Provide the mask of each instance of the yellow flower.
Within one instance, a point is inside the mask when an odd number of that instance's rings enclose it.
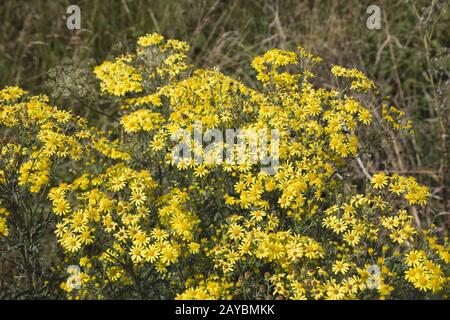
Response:
[[[208,170],[207,170],[205,165],[198,165],[194,170],[194,176],[202,178],[208,174]]]
[[[131,204],[132,202],[135,206],[139,206],[143,205],[146,200],[147,200],[147,196],[145,195],[143,190],[139,189],[134,189],[136,190],[133,190],[131,195],[130,198]]]
[[[137,40],[138,45],[142,46],[143,47],[147,47],[152,45],[156,45],[160,43],[165,38],[160,35],[156,33],[151,33],[153,34],[148,34],[144,36],[139,37],[138,42]]]
[[[70,252],[74,252],[78,251],[81,247],[81,242],[79,238],[73,235],[69,235],[65,237],[63,241],[63,245],[66,250]]]
[[[188,244],[188,248],[190,253],[195,254],[199,252],[200,250],[200,244],[193,242],[192,242]]]
[[[384,173],[378,173],[373,176],[371,182],[375,189],[380,189],[386,186],[388,182],[388,179]]]
[[[231,224],[229,227],[228,232],[231,239],[236,240],[240,239],[243,235],[243,228],[239,225],[235,224]]]
[[[143,261],[144,259],[144,249],[140,246],[134,245],[131,249],[130,251],[130,255],[133,262],[137,264]]]
[[[360,235],[359,237],[356,233],[355,235],[355,231],[349,231],[344,234],[344,239],[349,245],[353,246],[356,246],[360,241]]]
[[[175,263],[178,259],[179,254],[177,250],[171,246],[167,246],[163,248],[162,247],[160,259],[162,261],[161,262],[168,266],[169,265]]]
[[[422,251],[412,250],[406,256],[405,260],[408,266],[413,267],[415,267],[419,265],[423,259],[424,255],[424,254]]]
[[[144,249],[143,254],[144,259],[148,262],[152,262],[151,263],[155,262],[158,257],[160,253],[160,252],[157,246],[153,245],[151,245]]]
[[[61,198],[54,201],[53,206],[54,204],[53,211],[56,215],[64,215],[70,212],[71,207],[70,205],[65,199]]]
[[[370,124],[372,117],[370,111],[366,109],[363,109],[359,111],[359,114],[358,119],[365,124],[368,125]]]
[[[331,283],[327,285],[326,289],[327,299],[332,300],[340,300],[344,298],[345,296],[346,290],[345,286],[339,286],[341,285],[334,283],[336,282],[331,282]]]
[[[342,260],[338,260],[337,262],[336,260],[332,267],[332,270],[334,274],[339,274],[337,273],[346,274],[349,269],[350,264]]]
[[[9,230],[7,225],[7,221],[5,217],[0,217],[0,235],[2,235],[6,237],[9,233]]]

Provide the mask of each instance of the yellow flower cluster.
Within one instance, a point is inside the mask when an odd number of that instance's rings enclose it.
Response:
[[[405,121],[405,113],[402,111],[393,106],[388,107],[387,103],[383,103],[381,108],[383,120],[387,123],[391,125],[394,129],[399,130],[412,131],[412,124],[411,120],[409,120]]]
[[[219,230],[222,234],[219,242],[212,250],[210,254],[214,254],[215,268],[221,268],[225,274],[233,271],[239,261],[249,261],[255,259],[255,263],[260,261],[270,263],[274,266],[279,266],[280,271],[294,270],[296,265],[299,265],[303,259],[317,259],[323,257],[324,252],[321,245],[309,237],[297,235],[287,231],[276,231],[279,227],[279,221],[274,215],[269,215],[263,219],[259,219],[258,223],[253,216],[246,221],[242,216],[230,216],[230,225],[224,226],[225,230]]]
[[[146,47],[159,44],[164,38],[164,37],[158,34],[154,33],[150,34],[148,34],[144,36],[139,37],[137,43],[139,46]]]
[[[47,157],[36,151],[30,154],[30,160],[22,164],[20,168],[20,176],[18,180],[20,186],[29,186],[31,192],[39,192],[41,188],[49,183],[49,176],[52,164],[51,159]]]
[[[301,56],[312,61],[313,62],[318,63],[323,61],[323,59],[321,57],[315,56],[312,54],[306,51],[303,47],[299,46],[297,48]]]
[[[277,49],[274,49],[267,52],[262,56],[255,58],[252,63],[253,68],[257,71],[257,79],[267,85],[272,82],[277,85],[284,86],[294,86],[297,79],[297,77],[287,72],[279,73],[278,69],[290,65],[294,65],[298,63],[298,58],[296,53]]]
[[[166,273],[169,266],[176,263],[182,257],[193,254],[198,253],[200,245],[195,242],[196,226],[199,222],[198,218],[183,206],[188,198],[187,193],[175,188],[166,195],[156,197],[152,192],[157,185],[146,170],[136,171],[124,165],[117,165],[108,169],[105,174],[94,176],[84,175],[70,184],[65,184],[51,190],[49,196],[53,204],[53,212],[63,218],[57,226],[56,233],[63,248],[68,252],[78,252],[95,242],[97,238],[103,239],[103,251],[95,256],[88,257],[106,266],[110,281],[128,280],[123,268],[118,267],[130,263],[140,267],[149,264],[153,265],[156,271],[162,274]],[[149,218],[153,215],[157,215],[158,224],[149,224]],[[71,202],[71,201],[82,200],[74,207]],[[80,196],[75,196],[76,192],[80,192]]]
[[[124,128],[127,133],[135,133],[139,131],[149,131],[154,130],[159,128],[161,124],[164,120],[160,113],[151,111],[146,109],[141,109],[129,114],[122,117],[121,122]]]
[[[422,234],[414,225],[412,216],[402,203],[401,195],[410,204],[424,205],[429,195],[428,188],[420,185],[411,177],[378,173],[373,176],[370,189],[364,194],[338,195],[341,189],[335,173],[345,165],[344,160],[357,155],[359,140],[357,134],[358,124],[371,125],[372,113],[354,96],[315,87],[307,80],[313,75],[305,65],[307,59],[317,64],[321,58],[312,56],[299,46],[299,53],[274,49],[255,59],[252,64],[264,89],[256,90],[215,70],[196,70],[188,77],[179,80],[170,75],[181,76],[187,64],[174,65],[171,73],[157,72],[167,67],[167,46],[187,52],[185,44],[168,41],[163,44],[163,38],[154,34],[140,38],[138,51],[128,62],[133,65],[148,54],[161,64],[141,68],[142,76],[161,83],[147,87],[150,93],[124,100],[121,123],[130,140],[138,139],[144,153],[135,153],[132,158],[153,159],[151,170],[144,169],[145,175],[159,177],[139,188],[129,182],[138,174],[127,164],[114,166],[98,177],[81,177],[85,182],[62,186],[73,193],[69,206],[66,194],[61,205],[54,198],[55,214],[65,215],[58,227],[60,240],[67,251],[82,252],[87,243],[81,232],[101,235],[103,253],[91,258],[106,266],[109,282],[138,283],[135,274],[150,264],[163,282],[168,279],[177,299],[209,299],[243,297],[250,291],[263,298],[324,299],[386,298],[403,294],[396,284],[405,277],[398,268]],[[279,155],[281,160],[275,175],[269,175],[259,170],[259,165],[245,160],[235,164],[210,161],[200,164],[193,160],[183,160],[175,164],[173,156],[168,152],[173,143],[169,138],[181,129],[192,131],[196,129],[196,121],[204,128],[278,129],[280,133]],[[331,70],[335,75],[352,79],[351,89],[366,91],[376,88],[360,71],[334,66]],[[439,275],[440,282],[433,287],[425,286],[433,293],[444,288],[445,276]],[[193,149],[205,159],[209,157],[202,147],[194,144]],[[374,264],[380,269],[379,274],[373,275],[368,272]],[[441,254],[448,254],[448,244],[440,247]],[[183,181],[189,181],[189,187],[180,190]],[[142,142],[142,135],[147,136],[147,142]],[[84,185],[84,191],[74,185]],[[108,203],[107,210],[100,203]]]
[[[4,208],[0,208],[0,235],[5,236],[5,237],[8,236],[9,232],[6,218],[11,214]]]
[[[115,60],[115,62],[107,61],[94,69],[95,75],[99,78],[102,92],[105,92],[117,96],[122,96],[129,92],[142,92],[142,84],[141,86],[142,79],[141,75],[137,72],[135,68],[129,64],[130,60],[129,57],[125,56]]]
[[[186,285],[187,289],[182,293],[178,294],[174,299],[181,300],[207,300],[228,299],[232,299],[233,295],[231,290],[234,288],[234,284],[230,282],[223,283],[219,277],[215,276],[211,276],[206,279],[201,279],[203,278],[200,274],[199,278],[202,280],[197,279],[197,281],[193,280],[186,281]],[[197,285],[195,287],[191,286],[191,283],[195,283]]]
[[[7,144],[2,148],[0,161],[3,165],[0,171],[0,184],[6,181],[5,172],[14,170],[15,166],[19,165],[18,182],[19,186],[26,186],[33,193],[40,191],[43,186],[49,184],[49,176],[56,159],[67,159],[78,161],[87,156],[86,150],[94,149],[109,157],[125,159],[129,156],[117,150],[115,145],[107,140],[102,133],[88,130],[85,119],[74,116],[71,112],[58,109],[48,104],[48,96],[24,96],[25,90],[7,88],[0,91],[0,96],[7,96],[9,100],[0,101],[0,125],[19,132],[18,136],[22,136],[30,141],[31,146],[17,142]],[[12,92],[16,93],[15,97]]]
[[[15,86],[6,86],[5,88],[0,91],[0,101],[4,102],[8,102],[17,100],[21,97],[27,93],[27,91]]]
[[[49,106],[42,96],[11,104],[12,99],[21,99],[24,93],[9,88],[1,92],[0,124],[6,126],[40,127],[34,136],[39,146],[32,149],[14,145],[2,149],[5,166],[0,176],[0,182],[8,180],[7,162],[25,152],[27,157],[20,167],[20,184],[30,184],[34,192],[49,184],[50,170],[55,159],[85,160],[85,164],[76,168],[76,178],[50,189],[48,195],[57,224],[55,232],[69,263],[82,266],[82,289],[75,291],[64,283],[60,287],[74,298],[105,298],[129,290],[138,297],[190,299],[274,298],[285,299],[372,299],[401,298],[413,292],[413,296],[446,295],[449,252],[448,241],[416,228],[411,212],[413,205],[425,205],[430,191],[413,178],[376,173],[368,184],[353,183],[342,176],[341,172],[351,172],[348,162],[359,155],[359,128],[372,124],[374,110],[366,106],[360,95],[317,87],[309,81],[313,74],[308,63],[319,63],[321,59],[309,54],[299,47],[297,52],[273,49],[252,61],[261,87],[253,88],[216,70],[189,70],[186,54],[189,49],[186,43],[151,34],[140,38],[136,52],[101,65],[95,69],[102,91],[120,102],[120,128],[114,128],[110,136],[121,137],[111,143],[107,134],[87,129],[83,120]],[[170,152],[175,143],[173,136],[181,130],[196,132],[199,124],[205,129],[277,130],[279,134],[279,164],[272,176],[262,170],[262,164],[250,162],[251,154],[234,163],[218,161],[213,153],[239,152],[238,148],[218,144],[211,154],[206,151],[202,142],[193,144],[193,150],[205,160],[202,164],[192,158],[180,161]],[[374,89],[374,83],[358,70],[333,66],[331,73],[352,80],[351,88],[359,92]],[[386,123],[400,123],[394,117]]]
[[[415,177],[403,177],[396,174],[391,176],[388,176],[383,173],[376,173],[372,178],[371,183],[375,189],[382,189],[388,187],[390,192],[394,193],[396,195],[400,195],[404,194],[404,198],[411,204],[418,204],[422,205],[426,204],[429,196],[430,195],[428,187],[418,184],[414,178]]]
[[[331,71],[335,76],[340,77],[347,78],[352,80],[350,88],[356,91],[367,92],[376,88],[374,82],[366,77],[362,72],[356,69],[352,69],[346,68],[339,66],[334,65],[331,70]]]
[[[405,279],[414,285],[414,287],[422,291],[430,290],[433,292],[438,292],[443,289],[447,282],[447,280],[439,264],[435,263],[429,259],[424,251],[420,250],[412,250],[405,256],[405,261],[408,266],[408,270],[405,273]],[[448,251],[444,253],[448,256]],[[448,264],[448,257],[447,262]]]
[[[169,40],[165,43],[163,37],[154,33],[139,38],[138,43],[139,47],[136,51],[136,56],[127,55],[117,58],[114,62],[106,61],[100,65],[94,68],[94,73],[100,81],[100,85],[102,92],[116,96],[123,96],[128,93],[137,93],[142,92],[143,86],[151,80],[163,79],[167,77],[173,80],[188,68],[186,61],[189,46],[184,42],[176,40]],[[145,98],[141,98],[140,103],[146,103]]]

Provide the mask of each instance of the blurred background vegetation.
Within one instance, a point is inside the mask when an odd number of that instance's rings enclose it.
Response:
[[[450,0],[411,1],[399,0],[340,1],[288,0],[283,1],[231,0],[170,0],[148,1],[138,0],[96,1],[31,0],[27,1],[0,0],[0,87],[7,85],[20,85],[35,94],[41,93],[52,94],[55,102],[86,116],[91,111],[64,90],[64,77],[58,77],[58,67],[67,66],[62,73],[71,75],[71,83],[83,87],[93,66],[117,53],[133,50],[136,39],[145,33],[158,32],[168,38],[175,38],[187,41],[191,46],[190,57],[195,67],[216,67],[226,74],[239,78],[250,86],[255,85],[255,75],[250,65],[252,58],[271,48],[293,49],[299,44],[327,61],[315,72],[332,82],[328,69],[331,63],[360,69],[379,84],[381,93],[390,97],[392,104],[397,106],[413,120],[415,135],[400,138],[387,151],[381,151],[373,156],[363,155],[364,164],[372,172],[389,168],[402,174],[412,175],[431,187],[432,195],[431,205],[419,215],[425,222],[448,221],[450,204],[448,192],[450,185],[449,161],[450,41]],[[81,31],[71,31],[66,26],[66,9],[71,3],[81,7]],[[374,3],[381,8],[381,30],[369,30],[365,24],[369,15],[365,10]]]

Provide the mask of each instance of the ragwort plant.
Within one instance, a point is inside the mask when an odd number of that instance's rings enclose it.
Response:
[[[193,71],[185,56],[190,47],[183,41],[166,40],[156,33],[139,38],[137,50],[101,64],[94,69],[102,95],[120,106],[120,125],[105,133],[86,128],[86,120],[72,117],[71,112],[52,110],[47,114],[31,113],[18,88],[6,88],[0,93],[2,98],[0,123],[4,133],[9,131],[12,108],[16,117],[32,122],[36,132],[19,144],[4,147],[0,186],[5,190],[7,206],[0,218],[1,239],[10,239],[15,221],[23,212],[12,202],[15,190],[10,190],[11,180],[28,195],[42,192],[52,204],[41,209],[55,220],[54,232],[65,257],[53,267],[61,277],[60,287],[70,299],[139,298],[144,299],[370,299],[448,298],[449,240],[435,231],[434,226],[424,230],[416,225],[412,211],[426,205],[429,194],[428,188],[417,183],[414,178],[380,172],[371,175],[365,171],[371,183],[361,184],[348,179],[361,152],[359,133],[372,124],[374,113],[382,118],[382,124],[400,133],[411,131],[411,124],[404,121],[401,111],[382,102],[380,107],[364,106],[365,101],[381,101],[374,83],[358,70],[332,66],[331,71],[340,81],[342,88],[317,87],[312,68],[322,60],[298,48],[296,52],[275,49],[255,58],[252,63],[261,87],[253,89],[215,69]],[[222,162],[214,155],[238,151],[219,143],[210,154],[201,145],[191,145],[196,152],[209,161],[179,160],[172,151],[178,142],[172,138],[180,130],[194,131],[197,122],[207,129],[276,129],[279,133],[279,165],[273,176],[264,171],[248,157],[237,163]],[[51,183],[49,168],[60,159],[70,158],[58,173],[72,172],[70,179],[57,179],[58,185]],[[68,265],[79,265],[81,285],[77,290],[63,277]],[[73,121],[81,128],[69,135],[65,126]],[[14,154],[25,154],[25,159],[13,166],[7,164],[15,159]],[[15,128],[31,132],[24,122],[18,121]],[[29,198],[20,195],[19,200],[29,205]]]
[[[31,96],[25,91],[16,87],[7,87],[0,91],[0,129],[2,142],[0,154],[0,258],[2,263],[1,284],[1,294],[9,298],[40,297],[51,297],[54,293],[51,285],[56,279],[52,271],[56,263],[61,262],[54,253],[55,248],[51,229],[55,222],[54,214],[49,210],[48,191],[55,183],[59,184],[71,175],[79,175],[76,171],[83,167],[76,164],[91,160],[88,154],[101,153],[111,157],[124,159],[127,155],[115,150],[102,134],[88,129],[86,119],[74,116],[69,112],[50,106],[48,96]],[[60,202],[54,211],[63,210],[64,204]]]

